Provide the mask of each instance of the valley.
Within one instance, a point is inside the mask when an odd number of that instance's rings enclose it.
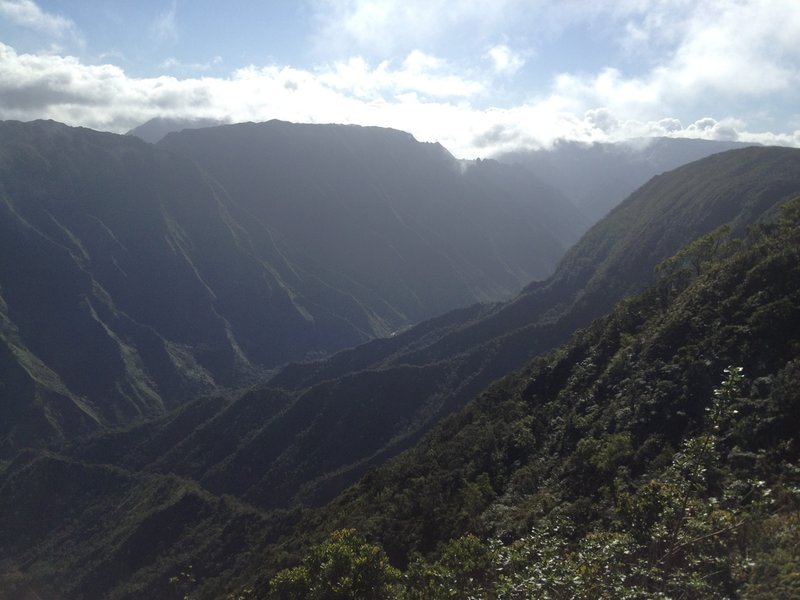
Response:
[[[15,598],[227,597],[292,597],[291,585],[311,589],[315,551],[378,552],[384,598],[529,597],[546,577],[555,598],[581,567],[563,560],[563,570],[532,572],[545,552],[622,564],[612,583],[640,598],[659,590],[694,597],[736,591],[750,597],[793,581],[763,572],[770,564],[797,565],[768,534],[790,545],[797,504],[797,353],[800,150],[756,146],[726,150],[656,175],[616,203],[596,224],[562,192],[519,163],[456,160],[443,148],[395,130],[268,121],[170,132],[156,144],[45,122],[0,124],[0,257],[0,395],[4,408],[0,432],[0,588]],[[709,434],[704,414],[730,366],[743,371],[726,398],[741,416],[726,418],[709,480],[676,478],[686,503],[723,502],[727,512],[663,524],[649,512],[672,501],[666,486],[684,445]],[[751,524],[740,544],[757,558],[745,569],[747,552],[725,554],[731,540],[713,532],[723,517]],[[721,544],[682,555],[669,570],[649,560],[648,552],[673,552],[694,534]],[[778,499],[762,513],[750,500],[755,479]],[[658,526],[692,530],[680,539],[659,538]],[[679,586],[687,571],[705,581],[686,591]],[[627,526],[631,518],[649,528],[644,538]],[[584,597],[597,597],[587,577]]]

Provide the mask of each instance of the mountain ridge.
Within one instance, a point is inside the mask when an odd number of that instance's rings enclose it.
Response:
[[[501,161],[522,165],[539,178],[560,190],[593,221],[597,221],[631,193],[644,184],[652,177],[716,153],[758,145],[732,141],[655,137],[651,138],[639,138],[613,143],[585,143],[562,140],[556,142],[551,148],[532,151],[518,151],[505,153],[495,157]]]

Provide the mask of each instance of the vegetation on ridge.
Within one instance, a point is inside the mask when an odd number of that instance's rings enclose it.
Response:
[[[800,414],[800,334],[794,325],[800,321],[800,198],[784,206],[779,224],[755,226],[744,239],[721,241],[721,230],[684,249],[662,267],[664,278],[642,295],[623,301],[610,315],[575,335],[568,345],[493,386],[462,413],[444,422],[425,443],[372,473],[324,512],[327,526],[354,526],[378,543],[406,569],[386,598],[728,598],[796,597],[800,592],[797,525],[800,514],[800,447],[796,427]],[[287,592],[288,570],[274,580],[272,590],[277,598],[312,598]]]

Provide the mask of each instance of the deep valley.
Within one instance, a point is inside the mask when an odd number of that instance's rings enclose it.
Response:
[[[339,125],[301,125],[278,121],[208,126],[169,132],[156,143],[48,122],[0,122],[0,597],[29,599],[160,598],[788,598],[800,592],[797,526],[800,513],[800,395],[800,149],[655,140],[647,159],[609,148],[561,148],[559,154],[467,161],[397,130]],[[590,178],[608,175],[592,201]]]

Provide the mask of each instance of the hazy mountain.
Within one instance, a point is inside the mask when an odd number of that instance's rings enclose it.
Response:
[[[640,138],[622,142],[589,144],[564,140],[557,141],[552,148],[509,152],[496,157],[501,163],[522,165],[540,181],[556,189],[580,209],[586,226],[598,221],[611,209],[653,176],[716,153],[754,145],[741,142],[674,138]],[[134,135],[150,143],[157,143],[169,134],[189,129],[199,129],[222,125],[222,122],[211,119],[186,119],[157,117],[129,131],[127,135]]]
[[[624,434],[646,450],[619,459],[631,468],[627,485],[636,486],[664,461],[650,463],[697,426],[701,405],[727,364],[754,365],[752,373],[788,390],[790,350],[796,354],[796,237],[761,235],[742,245],[730,244],[718,265],[711,257],[700,276],[679,277],[621,306],[550,357],[490,388],[410,454],[374,472],[324,512],[291,510],[268,513],[252,507],[325,500],[366,470],[413,443],[440,418],[482,392],[489,382],[567,340],[575,330],[608,311],[617,299],[654,283],[653,267],[697,237],[727,223],[738,236],[751,224],[774,216],[777,206],[800,193],[800,150],[754,147],[713,156],[656,178],[624,202],[580,240],[548,281],[528,287],[514,302],[455,311],[394,336],[339,353],[329,360],[286,368],[271,381],[272,389],[255,389],[239,397],[211,398],[187,405],[159,421],[75,445],[69,457],[27,452],[2,465],[0,526],[6,583],[46,595],[49,584],[69,598],[85,592],[124,598],[168,593],[168,578],[193,565],[198,597],[219,597],[289,559],[294,550],[330,527],[354,524],[378,537],[396,558],[415,548],[425,551],[464,531],[526,531],[534,517],[565,502],[574,515],[598,516],[587,507],[604,502],[606,476],[583,467],[575,450],[580,440],[600,452],[612,434]],[[52,485],[63,487],[66,499],[36,521],[23,498],[45,498]],[[789,422],[782,417],[770,431],[745,426],[745,450],[763,439],[784,440]],[[766,380],[752,389],[750,410],[770,412],[783,401],[770,395]]]
[[[157,143],[169,133],[181,131],[185,129],[194,129],[222,125],[221,121],[213,119],[199,119],[177,118],[156,117],[128,131],[126,135],[130,135],[135,136],[149,143]]]
[[[559,194],[520,168],[487,161],[468,163],[457,161],[439,144],[420,144],[407,132],[356,126],[295,124],[273,121],[186,131],[168,135],[158,146],[193,159],[225,189],[234,202],[271,230],[274,242],[292,264],[304,264],[334,285],[343,279],[361,287],[358,297],[368,296],[369,306],[385,305],[379,317],[396,323],[416,322],[454,307],[511,296],[531,280],[542,279],[552,273],[558,260],[589,223]]]
[[[382,129],[335,126],[296,126],[278,122],[183,131],[155,147],[136,138],[72,128],[52,122],[0,123],[0,358],[1,398],[6,408],[0,426],[0,447],[5,451],[154,417],[200,394],[251,383],[284,362],[327,354],[396,330],[455,307],[510,295],[533,278],[547,276],[583,224],[569,203],[521,169],[493,163],[461,165],[439,146],[420,144],[404,133]]]
[[[511,152],[498,157],[501,162],[523,165],[539,178],[562,192],[579,207],[592,222],[596,222],[610,210],[653,176],[716,153],[752,145],[737,142],[666,138],[643,138],[617,143],[597,143],[589,144],[560,140],[551,148],[532,151]]]

